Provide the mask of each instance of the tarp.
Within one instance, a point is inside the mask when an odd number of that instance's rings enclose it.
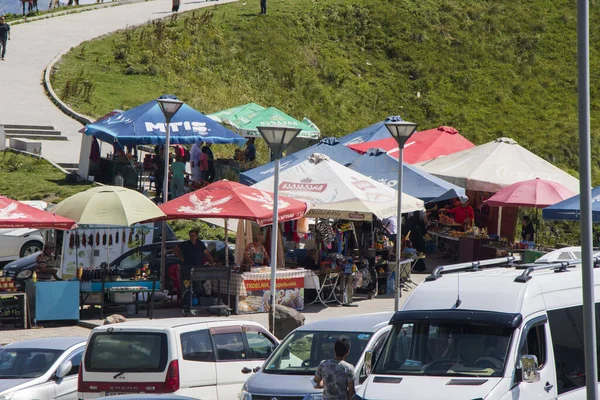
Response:
[[[553,205],[545,208],[542,211],[542,215],[543,219],[552,220],[563,220],[576,221],[580,220],[580,195],[575,196]],[[592,189],[592,220],[595,224],[600,222],[600,185]]]
[[[260,126],[281,126],[302,129],[297,137],[307,139],[318,139],[320,136],[320,131],[313,124],[309,124],[299,121],[274,107],[265,108],[254,103],[249,104],[231,109],[226,110],[210,115],[211,119],[219,119],[224,123],[233,127],[235,131],[245,137],[261,137],[257,127]]]
[[[392,138],[392,137],[385,125],[386,122],[393,122],[404,121],[400,116],[391,116],[382,121],[381,121],[362,129],[344,136],[339,139],[341,143],[347,146],[383,139]]]
[[[416,167],[404,164],[403,169],[403,192],[426,202],[440,201],[458,197],[461,198],[466,198],[464,189],[452,184],[421,170]],[[397,190],[398,178],[398,160],[390,156],[380,149],[370,149],[363,155],[354,160],[348,167],[392,188]]]
[[[152,100],[135,108],[122,112],[86,126],[85,134],[95,136],[100,140],[110,143],[118,142],[122,145],[155,144],[164,144],[166,140],[166,123],[165,118],[156,100]],[[234,144],[241,146],[245,144],[245,139],[187,105],[185,103],[174,116],[170,125],[170,144],[190,144],[202,142],[217,144]]]
[[[313,154],[300,163],[287,169],[280,173],[279,182],[280,194],[299,200],[307,202],[310,206],[310,210],[305,217],[322,218],[332,218],[348,220],[371,220],[373,214],[382,219],[397,215],[397,191],[340,164],[321,154]],[[402,195],[402,213],[417,211],[424,208],[423,202],[409,195]],[[263,190],[273,190],[274,178],[270,177],[252,186]]]
[[[226,218],[252,220],[261,226],[273,224],[273,209],[274,201],[272,192],[246,186],[236,182],[221,180],[196,191],[183,195],[164,204],[159,207],[166,215],[166,219]],[[279,223],[300,218],[306,213],[308,205],[304,202],[280,195],[278,205]]]
[[[403,157],[404,162],[410,164],[414,164],[475,147],[475,145],[462,136],[455,128],[445,126],[441,126],[437,128],[414,133],[405,145]],[[361,154],[365,153],[369,148],[378,148],[382,149],[395,158],[399,156],[397,141],[392,137],[364,143],[350,145],[349,147]]]
[[[8,198],[0,195],[0,228],[43,228],[52,229],[69,230],[77,223],[74,220],[60,216]]]
[[[311,154],[316,153],[323,154],[335,161],[343,165],[347,165],[357,158],[358,154],[340,143],[338,139],[330,137],[322,139],[319,143],[285,157],[280,160],[280,171],[283,171],[306,160]],[[240,182],[247,185],[251,185],[273,176],[275,163],[271,162],[240,174]]]
[[[499,138],[491,142],[466,150],[415,165],[434,175],[468,190],[490,192],[494,193],[505,187],[517,182],[539,178],[560,183],[567,188],[577,193],[579,184],[577,179],[521,146],[511,138]]]
[[[537,179],[515,183],[501,190],[485,201],[488,205],[501,207],[508,206],[544,208],[572,197],[577,194],[558,183],[536,178]]]

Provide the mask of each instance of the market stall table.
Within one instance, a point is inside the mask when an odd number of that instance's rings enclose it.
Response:
[[[10,293],[0,293],[0,329],[6,329],[6,325],[11,325],[16,328],[20,328],[25,329],[29,328],[28,303],[27,294],[23,292],[12,292]]]
[[[446,257],[449,259],[457,259],[458,257],[459,238],[448,234],[436,231],[428,231],[428,234],[434,238],[435,245],[438,252],[443,253],[445,258]]]

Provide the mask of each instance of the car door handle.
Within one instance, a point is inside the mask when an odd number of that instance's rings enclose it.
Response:
[[[255,373],[259,371],[261,368],[260,366],[256,367],[251,371]]]
[[[544,385],[544,390],[548,393],[552,390],[553,386],[553,385],[548,382],[547,381],[545,387]]]
[[[248,374],[252,372],[252,369],[248,368],[249,367],[245,367],[243,368],[242,368],[241,372],[244,374]]]

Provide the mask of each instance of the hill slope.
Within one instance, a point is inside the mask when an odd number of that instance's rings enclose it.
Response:
[[[307,116],[320,127],[324,135],[340,136],[397,113],[427,129],[443,124],[453,126],[475,143],[480,144],[501,136],[510,136],[531,150],[575,174],[577,167],[576,12],[573,2],[564,0],[533,0],[526,2],[506,0],[269,0],[269,15],[258,17],[258,1],[240,2],[201,12],[185,13],[169,19],[91,42],[73,50],[63,60],[53,78],[54,87],[65,100],[81,111],[98,116],[112,109],[132,107],[164,93],[174,93],[189,104],[206,113],[252,101],[265,105],[273,105],[298,118]],[[599,31],[592,29],[592,124],[597,116],[600,104],[596,95],[597,66],[600,62],[597,47]],[[600,6],[592,1],[590,27],[598,26]],[[596,182],[600,177],[598,163],[594,162]],[[593,126],[594,145],[598,140],[598,129]],[[595,146],[593,156],[598,159],[600,148]]]

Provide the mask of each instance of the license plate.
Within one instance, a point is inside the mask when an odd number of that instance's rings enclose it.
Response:
[[[124,392],[105,392],[105,396],[110,396],[125,395],[129,393]],[[129,394],[131,394],[130,392]]]

